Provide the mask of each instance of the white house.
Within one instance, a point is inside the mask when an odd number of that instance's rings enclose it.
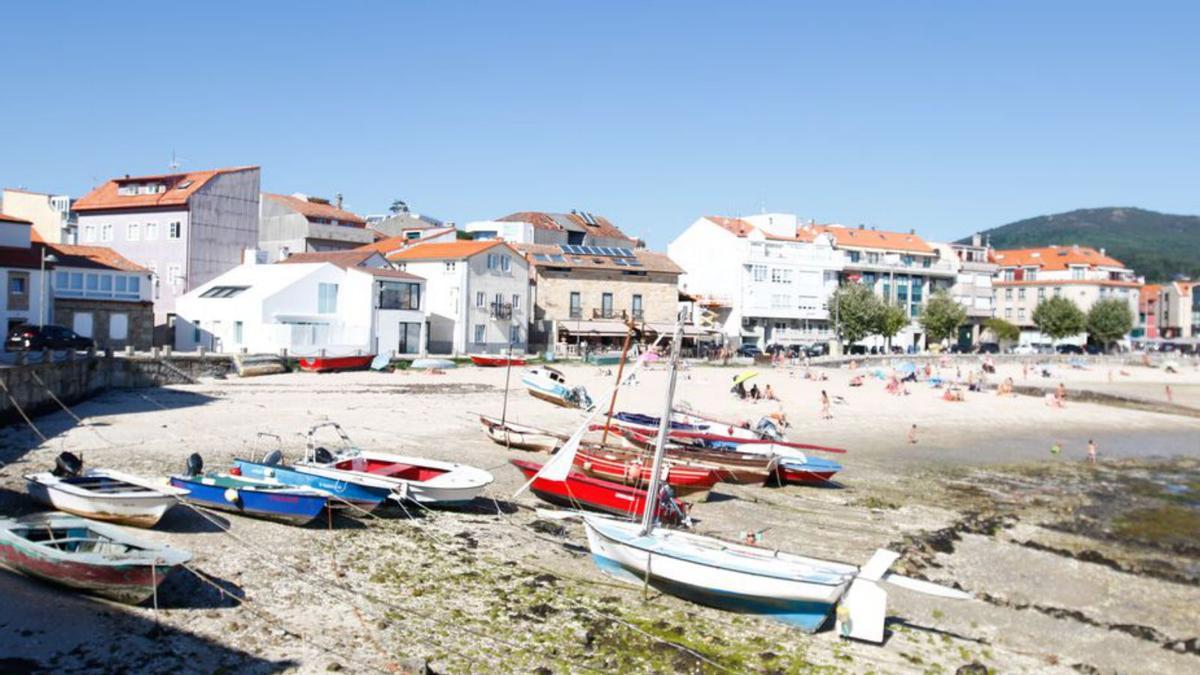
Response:
[[[275,353],[285,348],[291,354],[310,355],[324,351],[330,356],[360,353],[423,354],[426,341],[425,284],[422,278],[393,268],[380,254],[371,250],[297,254],[278,264],[257,264],[255,251],[247,251],[246,262],[197,288],[177,300],[176,349],[187,351],[202,347],[219,352]]]
[[[680,288],[704,308],[699,324],[720,331],[726,344],[785,345],[825,341],[834,337],[826,301],[835,288],[846,260],[830,236],[803,230],[793,214],[764,214],[740,218],[709,216],[698,219],[668,245],[668,256],[686,271],[680,279]]]
[[[42,272],[42,249],[31,245],[32,222],[0,213],[0,277],[4,284],[4,292],[0,310],[0,325],[5,329],[5,338],[8,332],[24,323],[40,324],[49,312],[50,298],[45,299],[47,306],[44,314],[42,284],[53,271]]]
[[[530,222],[513,221],[485,220],[468,222],[463,229],[472,235],[474,240],[500,239],[516,244],[536,244],[534,227]]]
[[[529,277],[528,264],[523,255],[506,243],[498,240],[419,244],[392,253],[389,257],[398,267],[426,279],[428,300],[429,334],[429,352],[458,354],[503,351],[510,347],[520,352],[527,349],[529,317]]]

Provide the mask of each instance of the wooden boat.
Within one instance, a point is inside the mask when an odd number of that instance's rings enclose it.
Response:
[[[332,421],[315,426],[309,430],[308,454],[305,459],[292,465],[295,470],[310,475],[369,486],[383,484],[391,488],[393,499],[408,500],[431,505],[450,505],[467,503],[476,498],[494,479],[491,473],[465,464],[364,450],[356,446],[340,426]],[[325,427],[335,428],[342,441],[342,447],[333,452],[315,444],[314,432]]]
[[[530,487],[533,493],[548,503],[571,508],[582,508],[630,518],[644,510],[646,494],[645,490],[613,482],[590,477],[579,473],[570,473],[564,481],[553,481],[540,478],[534,479]],[[688,504],[676,498],[668,502],[660,503],[656,511],[661,521],[674,523],[679,522],[686,516]],[[527,480],[534,477],[543,465],[513,458],[510,463],[523,473]]]
[[[324,513],[329,506],[329,497],[324,493],[308,488],[300,488],[263,480],[256,480],[228,473],[216,472],[202,473],[203,465],[197,454],[188,458],[188,475],[175,475],[169,479],[173,486],[186,489],[189,493],[185,499],[191,503],[206,507],[253,517],[282,521],[302,525],[311,522]]]
[[[28,492],[32,497],[61,511],[92,519],[145,528],[153,527],[162,517],[187,491],[114,470],[100,469],[82,470],[82,462],[68,452],[58,457],[56,470],[24,476]]]
[[[488,354],[470,354],[469,357],[474,365],[482,367],[492,367],[523,366],[527,364],[527,359],[524,355]]]
[[[388,500],[395,496],[394,486],[386,482],[365,480],[352,482],[305,473],[293,467],[282,466],[269,455],[262,463],[235,458],[232,472],[250,479],[277,482],[284,485],[315,490],[327,496],[333,505],[348,504],[360,510],[371,512],[379,508]]]
[[[839,463],[821,458],[809,457],[800,460],[794,456],[790,456],[780,461],[776,470],[776,478],[780,484],[827,484],[836,473],[843,468]]]
[[[550,367],[542,366],[530,369],[522,377],[522,381],[532,396],[563,407],[589,410],[594,406],[586,391],[582,387],[570,388],[566,385],[566,379],[562,372]]]
[[[364,355],[300,357],[298,366],[303,370],[310,372],[330,372],[352,370],[360,370],[369,368],[376,354],[368,354]]]
[[[502,423],[499,419],[480,414],[480,421],[485,432],[492,441],[508,448],[539,452],[553,452],[566,440],[567,436],[528,426],[506,421]]]
[[[18,572],[77,590],[129,603],[139,603],[153,595],[157,586],[174,568],[191,560],[190,552],[140,540],[115,527],[60,513],[41,513],[18,519],[0,519],[0,564]]]
[[[642,487],[650,483],[652,468],[641,455],[624,455],[596,447],[580,447],[574,459],[575,466],[586,475],[636,487]],[[711,467],[696,467],[665,462],[664,467],[664,480],[678,496],[705,495],[719,480],[717,473]]]
[[[685,443],[711,448],[736,448],[741,452],[761,454],[775,454],[785,457],[798,451],[810,450],[842,454],[847,450],[834,447],[787,441],[772,440],[765,438],[746,438],[701,430],[685,423],[673,423],[669,433],[670,441]],[[621,413],[613,418],[611,426],[621,430],[630,430],[644,434],[649,433],[656,434],[658,429],[642,423],[633,423],[620,419]]]
[[[681,465],[710,468],[716,472],[720,482],[735,484],[762,484],[775,475],[779,458],[762,454],[740,453],[735,450],[713,450],[682,444],[671,444],[666,451],[666,457],[672,462]],[[649,459],[654,448],[655,438],[630,430],[611,430],[628,445],[623,448],[615,449],[608,447],[608,451],[636,454]],[[603,430],[604,425],[592,425],[590,431]]]

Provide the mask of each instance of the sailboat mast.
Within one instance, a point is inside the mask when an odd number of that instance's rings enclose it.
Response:
[[[606,421],[601,441],[601,446],[606,445],[609,432],[611,425],[615,407],[615,403],[621,382],[628,352],[630,348],[634,325],[633,321],[631,318],[627,323],[627,333],[625,337],[616,377],[616,382],[611,397]]]
[[[640,535],[646,535],[653,529],[658,502],[657,498],[661,483],[660,477],[673,411],[673,402],[676,386],[678,365],[680,357],[683,324],[681,320],[677,320],[671,351],[667,394],[657,436],[651,479],[646,495]]]

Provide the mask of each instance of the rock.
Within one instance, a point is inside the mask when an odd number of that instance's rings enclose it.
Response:
[[[529,527],[535,531],[557,537],[565,537],[567,532],[566,528],[556,522],[538,519],[530,523]]]
[[[961,666],[955,671],[956,675],[988,675],[988,670],[985,665],[977,661],[972,662]]]
[[[326,671],[331,672],[338,672],[342,671],[344,667],[340,663],[336,662],[331,662],[326,666]]]

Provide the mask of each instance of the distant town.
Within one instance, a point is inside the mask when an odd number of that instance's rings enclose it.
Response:
[[[526,211],[458,225],[416,212],[397,200],[385,214],[364,216],[345,209],[341,197],[263,193],[260,167],[248,166],[155,175],[114,177],[80,197],[5,188],[0,199],[0,271],[7,281],[2,316],[10,348],[36,347],[22,326],[55,327],[99,348],[309,355],[384,354],[394,357],[528,351],[567,357],[618,347],[632,322],[647,340],[671,330],[682,308],[687,310],[686,345],[697,352],[823,354],[842,349],[855,353],[939,351],[1097,351],[1167,343],[1192,344],[1200,331],[1200,295],[1191,280],[1153,285],[1104,251],[1065,242],[1043,248],[995,250],[978,234],[968,244],[927,241],[920,233],[815,222],[795,214],[703,215],[681,224],[665,251],[654,251],[599,213],[579,208],[568,212]],[[895,317],[889,321],[863,321],[861,302],[850,303],[849,288],[865,289]],[[1109,321],[1103,335],[1089,327],[1098,306],[1127,307],[1128,322]],[[947,312],[945,299],[954,301],[949,323],[924,321],[926,311]],[[1075,317],[1037,315],[1050,302]]]

